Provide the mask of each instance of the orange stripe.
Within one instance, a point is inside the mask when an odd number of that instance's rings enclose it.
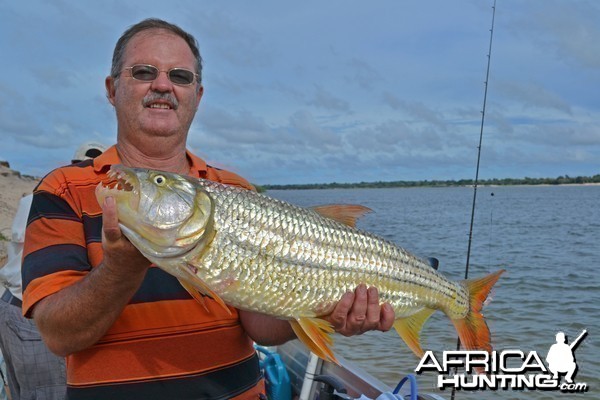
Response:
[[[140,340],[97,345],[67,357],[67,368],[68,384],[75,386],[125,382],[183,376],[216,370],[239,362],[251,356],[254,351],[251,341],[241,327],[236,326],[209,331],[192,333]]]
[[[23,298],[22,311],[24,316],[31,319],[31,312],[32,308],[37,302],[46,297],[57,292],[62,289],[75,283],[84,278],[87,272],[72,271],[68,270],[48,275],[32,280],[24,293]]]
[[[104,336],[100,342],[112,342],[137,338],[142,338],[150,336],[176,334],[239,324],[237,311],[231,307],[232,314],[227,313],[211,299],[206,299],[207,306],[210,312],[206,311],[196,300],[190,298],[189,300],[177,300],[157,301],[148,303],[128,304],[117,320]]]
[[[102,262],[103,258],[103,254],[102,243],[90,243],[87,247],[88,256],[88,260],[90,264],[92,267],[96,267]]]
[[[38,250],[57,244],[74,244],[83,247],[86,245],[83,235],[83,226],[81,222],[69,220],[56,219],[48,220],[45,217],[34,221],[28,226],[26,239],[24,245],[24,255],[26,256]]]

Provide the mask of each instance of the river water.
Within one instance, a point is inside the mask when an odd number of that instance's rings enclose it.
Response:
[[[494,350],[521,350],[526,354],[535,350],[544,360],[557,332],[563,331],[569,340],[574,340],[585,328],[589,333],[574,350],[578,371],[574,382],[587,384],[587,393],[562,393],[558,391],[457,391],[456,399],[500,398],[505,399],[564,399],[577,398],[600,399],[600,276],[600,186],[565,186],[550,186],[478,187],[469,277],[479,277],[503,267],[507,271],[495,286],[490,303],[485,306],[484,313],[492,334]],[[359,189],[268,191],[268,195],[303,206],[340,203],[363,204],[374,211],[360,220],[357,227],[379,235],[422,257],[436,257],[440,262],[440,270],[452,279],[463,279],[465,271],[473,189],[465,187],[442,188]],[[336,337],[335,351],[392,387],[406,374],[413,373],[419,361],[393,331],[385,333],[373,332],[354,338]],[[433,350],[440,360],[442,351],[456,349],[456,334],[448,318],[438,311],[426,324],[421,334],[422,346],[425,350]],[[450,390],[436,391],[437,373],[427,372],[417,377],[421,391],[436,392],[445,398],[450,398]]]

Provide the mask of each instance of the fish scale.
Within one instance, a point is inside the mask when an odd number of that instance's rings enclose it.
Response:
[[[484,301],[503,270],[478,279],[456,282],[451,281],[430,267],[428,263],[387,240],[354,228],[354,221],[368,210],[364,207],[352,205],[324,206],[306,209],[244,189],[204,180],[158,171],[112,166],[108,176],[109,181],[118,183],[113,188],[100,184],[95,191],[100,204],[109,195],[116,200],[121,230],[145,257],[167,272],[175,276],[195,299],[204,304],[205,300],[198,292],[208,295],[225,308],[227,304],[243,310],[257,312],[288,320],[300,340],[319,356],[327,360],[337,361],[331,349],[331,324],[325,319],[343,295],[363,283],[378,289],[380,303],[390,303],[395,313],[394,328],[417,356],[423,355],[419,337],[421,328],[435,310],[441,310],[451,319],[466,349],[491,351],[490,334],[481,311]]]
[[[249,303],[264,303],[259,311],[283,318],[319,315],[315,310],[326,308],[322,303],[333,303],[347,291],[352,291],[359,283],[366,283],[378,287],[381,301],[390,303],[397,315],[409,315],[428,305],[445,299],[448,304],[455,298],[461,296],[465,298],[465,309],[456,313],[466,315],[466,293],[459,284],[440,279],[437,273],[425,262],[409,255],[398,247],[372,235],[324,218],[311,211],[262,196],[243,197],[240,193],[242,189],[228,187],[209,181],[202,181],[202,186],[212,197],[215,202],[215,224],[216,236],[204,260],[192,260],[193,265],[204,264],[210,271],[221,271],[215,281],[206,284],[217,287],[231,281],[241,283],[232,290],[219,293],[227,303],[239,308],[247,308]],[[300,276],[307,287],[315,288],[313,293],[291,287],[285,302],[273,301],[282,294],[270,288],[281,287],[279,280],[297,282]],[[273,276],[271,281],[262,280],[262,286],[247,285],[242,270],[256,276]],[[426,289],[435,289],[442,295],[436,296],[426,295]],[[229,253],[230,264],[223,264],[223,253]],[[408,263],[417,273],[412,273],[401,265]],[[286,274],[269,274],[273,270],[284,270]],[[289,243],[288,252],[278,250],[286,247],[285,243]],[[347,270],[350,274],[338,273]]]

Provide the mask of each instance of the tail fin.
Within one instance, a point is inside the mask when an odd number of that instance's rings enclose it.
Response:
[[[463,347],[469,350],[484,350],[488,352],[492,351],[489,329],[481,312],[483,304],[492,288],[501,275],[506,270],[500,270],[482,278],[464,281],[469,294],[469,300],[470,306],[468,314],[462,319],[456,319],[452,320],[457,332]]]

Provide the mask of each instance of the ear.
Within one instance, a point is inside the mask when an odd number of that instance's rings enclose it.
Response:
[[[203,95],[204,89],[202,85],[198,88],[197,92],[196,109],[198,109],[201,99]]]
[[[107,76],[105,80],[106,94],[108,100],[114,107],[115,105],[115,93],[116,89],[115,80],[112,76]]]

